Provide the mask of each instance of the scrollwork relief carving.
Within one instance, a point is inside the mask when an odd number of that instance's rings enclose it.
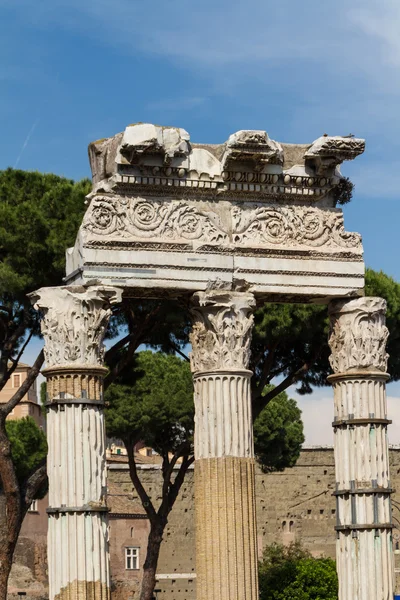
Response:
[[[84,229],[96,235],[105,236],[117,233],[119,237],[125,238],[129,237],[142,238],[155,238],[193,240],[199,240],[218,243],[228,241],[228,235],[222,228],[217,214],[211,211],[203,211],[183,201],[174,201],[168,202],[149,200],[140,197],[130,198],[121,196],[115,197],[104,196],[95,198],[84,220],[83,225]]]
[[[110,304],[119,301],[121,294],[120,290],[110,287],[96,287],[71,286],[55,288],[42,288],[30,295],[35,308],[42,313],[41,329],[45,342],[44,350],[47,367],[72,365],[81,366],[89,365],[102,366],[104,357],[104,346],[103,341],[111,311]]]
[[[206,292],[199,292],[193,295],[191,312],[193,324],[192,332],[190,338],[192,345],[192,352],[190,356],[191,368],[193,373],[225,369],[247,369],[250,356],[250,348],[253,319],[252,311],[255,307],[255,300],[253,295],[245,292],[232,292],[221,290],[214,290]]]
[[[212,207],[202,208],[182,200],[164,201],[137,197],[133,198],[122,196],[96,196],[84,218],[83,228],[98,238],[117,237],[121,240],[163,240],[166,245],[176,241],[189,244],[194,241],[228,247],[233,244],[239,248],[250,246],[273,246],[316,248],[325,247],[356,250],[362,252],[361,238],[359,234],[345,231],[342,212],[338,210],[322,210],[318,208],[297,206],[282,206],[269,204],[237,203],[232,206],[230,213],[226,212],[224,220]]]
[[[329,309],[331,328],[329,339],[329,343],[332,353],[330,357],[330,363],[334,373],[342,373],[353,370],[369,370],[386,372],[388,356],[386,352],[386,344],[389,333],[385,323],[386,301],[380,298],[369,297],[350,300],[339,300],[331,302]]]
[[[233,240],[235,244],[242,245],[258,243],[289,246],[302,245],[311,247],[336,246],[343,248],[361,248],[361,236],[357,233],[345,232],[342,212],[324,211],[320,209],[301,207],[285,207],[256,205],[255,209],[245,210],[238,206],[232,207],[233,231]]]

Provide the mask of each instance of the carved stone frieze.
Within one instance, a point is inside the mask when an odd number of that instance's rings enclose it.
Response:
[[[247,369],[250,356],[250,348],[253,319],[252,311],[255,307],[255,300],[253,295],[245,292],[233,292],[222,290],[211,290],[206,292],[199,292],[193,295],[191,311],[193,326],[190,338],[192,345],[192,352],[190,356],[192,373],[197,373],[225,369]]]
[[[214,210],[212,203],[206,208],[181,200],[174,200],[167,203],[160,200],[149,200],[138,197],[131,198],[124,196],[96,196],[84,218],[83,229],[97,237],[127,239],[149,241],[153,239],[163,240],[167,251],[172,242],[189,243],[193,241],[216,244],[222,247],[269,246],[319,248],[323,247],[358,250],[362,252],[361,238],[359,234],[345,231],[342,212],[309,207],[248,204],[233,204],[222,222],[221,216]]]
[[[246,210],[237,205],[232,207],[233,231],[233,242],[238,245],[259,244],[294,246],[302,246],[315,247],[330,246],[344,248],[361,249],[361,236],[357,233],[345,232],[342,212],[326,211],[320,209],[307,207],[284,207],[268,205],[257,205]]]
[[[218,215],[211,210],[203,211],[184,201],[177,201],[163,202],[159,200],[149,200],[138,197],[130,198],[122,196],[97,196],[92,202],[89,210],[84,217],[83,229],[99,236],[106,236],[117,234],[118,238],[124,238],[133,237],[137,239],[144,239],[161,238],[167,241],[172,239],[193,240],[222,243],[228,241],[228,236],[222,228]]]
[[[330,363],[334,373],[343,373],[354,370],[369,370],[386,372],[388,356],[386,352],[386,344],[389,333],[385,323],[386,301],[381,298],[367,297],[350,300],[340,300],[332,301],[329,306],[329,312],[331,327],[329,342],[332,353],[330,359]]]
[[[208,282],[216,273],[230,283],[233,290],[249,290],[263,298],[282,294],[308,301],[357,296],[363,288],[363,253],[360,235],[344,230],[342,210],[336,207],[350,192],[351,186],[344,181],[339,168],[340,161],[353,158],[363,150],[363,139],[325,137],[313,143],[292,144],[273,141],[264,130],[240,130],[220,144],[194,143],[183,129],[138,122],[111,138],[94,142],[89,149],[94,186],[88,197],[87,209],[73,249],[67,251],[67,282],[85,284],[93,281],[127,287],[142,296],[146,287],[157,290],[176,289],[177,296],[207,290]]]
[[[120,301],[121,292],[117,288],[92,286],[88,287],[78,286],[69,286],[54,288],[42,288],[31,294],[31,300],[34,305],[42,314],[41,329],[45,342],[44,350],[47,367],[74,365],[79,366],[103,366],[104,348],[103,340],[111,312],[110,304]]]

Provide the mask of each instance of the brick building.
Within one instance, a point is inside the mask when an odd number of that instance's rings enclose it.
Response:
[[[44,426],[44,421],[41,410],[41,407],[38,401],[37,386],[37,382],[35,381],[30,388],[27,393],[16,407],[12,411],[8,418],[11,419],[19,419],[28,416],[32,417],[40,428]],[[2,390],[0,390],[0,403],[5,403],[10,399],[25,380],[30,366],[20,362]]]
[[[256,480],[258,544],[260,556],[264,546],[275,541],[286,543],[298,539],[315,555],[335,556],[335,534],[336,514],[335,499],[332,495],[335,485],[333,450],[329,448],[312,448],[303,450],[295,467],[282,472],[265,474],[257,469]],[[110,545],[113,600],[133,600],[139,587],[146,546],[149,524],[138,497],[132,487],[125,456],[117,455],[108,460],[108,501],[110,509]],[[193,470],[188,473],[166,529],[158,567],[157,600],[194,600],[196,580],[195,570]],[[46,503],[43,499],[26,517],[20,537],[10,583],[10,592],[27,591],[27,598],[46,598],[46,568],[44,560],[46,549]],[[392,484],[396,491],[393,495],[394,540],[396,567],[400,572],[400,448],[392,448],[390,453]],[[138,459],[141,478],[153,501],[157,503],[161,482],[160,469],[154,458],[139,454]]]

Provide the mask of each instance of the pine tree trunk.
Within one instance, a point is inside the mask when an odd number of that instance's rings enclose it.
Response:
[[[13,550],[7,548],[5,549],[1,548],[0,551],[0,600],[6,600],[7,598],[8,580],[12,565],[13,559]]]
[[[19,514],[19,502],[16,502],[14,506],[9,501],[8,503],[2,493],[0,496],[0,600],[7,600],[7,594],[8,581],[13,561],[14,553],[21,525],[21,518]]]
[[[15,470],[12,459],[10,442],[6,434],[5,427],[5,420],[4,415],[0,415],[0,600],[6,600],[8,580],[13,560],[14,553],[25,512],[22,509],[22,505],[19,486]]]
[[[156,581],[155,577],[163,534],[167,521],[163,522],[158,516],[156,523],[151,523],[145,562],[143,568],[143,575],[139,600],[152,600]]]

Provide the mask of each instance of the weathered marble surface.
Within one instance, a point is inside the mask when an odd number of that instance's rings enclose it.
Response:
[[[194,385],[195,421],[194,445],[195,457],[196,554],[197,600],[254,600],[258,599],[254,464],[253,431],[251,412],[250,372],[248,368],[255,301],[253,295],[245,292],[213,291],[195,293],[191,301],[191,311],[193,326],[191,335],[192,351],[190,359]]]
[[[42,288],[31,294],[31,301],[42,314],[41,329],[45,343],[46,368],[43,372],[47,380],[47,435],[48,445],[47,468],[49,488],[48,570],[50,600],[69,600],[73,598],[103,600],[110,600],[110,583],[106,489],[105,430],[103,410],[103,378],[108,371],[104,366],[104,350],[103,339],[111,313],[111,304],[119,302],[121,294],[119,289],[101,286],[66,286],[55,288]]]
[[[331,326],[329,342],[332,353],[330,360],[334,374],[329,377],[334,390],[334,419],[336,488],[335,493],[337,505],[337,567],[339,579],[339,600],[392,600],[393,594],[392,514],[390,496],[393,490],[389,470],[387,427],[390,422],[387,418],[386,383],[388,378],[386,345],[388,330],[385,324],[386,302],[381,298],[367,297],[357,299],[332,301],[329,307]]]
[[[248,290],[260,298],[326,300],[333,297],[358,296],[363,287],[364,269],[360,234],[345,232],[342,210],[335,206],[344,181],[339,168],[342,161],[355,158],[364,151],[364,141],[356,138],[322,136],[312,144],[297,145],[280,143],[270,139],[266,131],[240,131],[231,135],[226,143],[218,145],[192,144],[186,130],[149,124],[135,124],[127,127],[124,133],[90,144],[89,153],[93,176],[93,190],[88,199],[88,207],[74,247],[67,252],[67,282],[77,284],[95,280],[104,284],[120,285],[135,295],[181,294],[221,287],[231,290]]]

